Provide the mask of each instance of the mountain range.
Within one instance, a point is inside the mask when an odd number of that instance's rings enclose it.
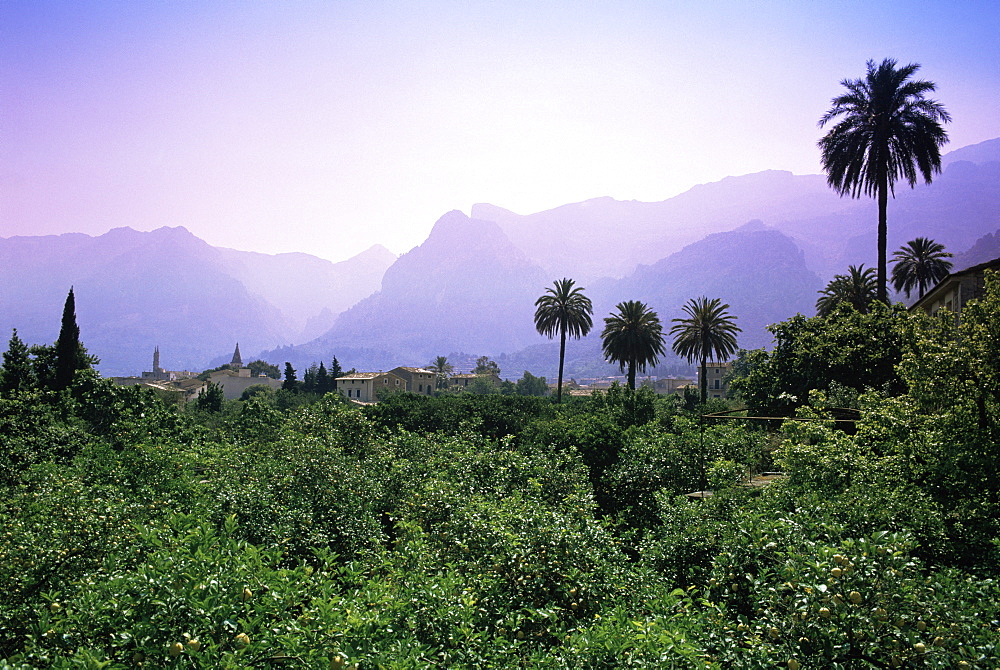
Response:
[[[657,311],[667,327],[689,298],[705,295],[726,301],[741,326],[740,347],[768,346],[766,325],[799,313],[812,314],[818,290],[850,264],[874,265],[876,208],[872,199],[841,198],[828,188],[824,176],[768,171],[701,185],[666,201],[651,203],[598,198],[524,216],[490,204],[474,204],[470,215],[449,211],[436,222],[425,242],[398,258],[380,246],[337,264],[306,254],[262,254],[210,246],[183,228],[163,228],[146,233],[120,227],[96,238],[80,234],[0,239],[0,329],[16,328],[27,343],[54,342],[63,299],[70,285],[75,286],[78,319],[86,346],[101,359],[104,374],[135,374],[148,368],[153,346],[160,346],[163,367],[197,369],[227,361],[237,340],[246,359],[257,354],[274,363],[291,362],[298,368],[336,356],[343,366],[372,370],[427,363],[435,356],[491,355],[505,365],[504,376],[517,377],[524,368],[535,374],[554,375],[557,345],[536,334],[533,325],[534,300],[557,278],[572,276],[593,300],[595,328],[589,337],[568,347],[567,374],[611,371],[601,360],[599,334],[605,316],[622,300],[640,299]],[[1000,143],[999,139],[952,151],[943,158],[944,170],[931,185],[898,186],[889,207],[889,250],[919,235],[934,238],[955,254],[955,270],[1000,256]]]

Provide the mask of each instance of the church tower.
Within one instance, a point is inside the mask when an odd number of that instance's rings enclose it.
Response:
[[[153,359],[153,365],[152,370],[155,374],[161,372],[160,361],[160,353],[157,345],[154,350]]]
[[[243,367],[243,365],[238,342],[232,359],[230,363],[230,367],[234,369],[239,369]]]

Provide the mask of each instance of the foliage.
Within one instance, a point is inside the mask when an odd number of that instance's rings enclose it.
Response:
[[[902,356],[903,339],[908,319],[907,311],[900,305],[889,307],[876,303],[868,313],[861,313],[842,303],[829,316],[808,318],[800,315],[768,327],[776,341],[771,352],[761,350],[740,352],[735,363],[730,388],[752,412],[778,414],[807,403],[809,390],[826,390],[835,382],[842,388],[849,388],[861,392],[867,389],[875,389],[895,396],[904,391],[904,384],[895,369]]]
[[[258,359],[248,363],[246,367],[250,369],[251,375],[255,377],[263,375],[273,379],[281,379],[282,377],[281,372],[277,366],[266,362],[262,360]]]
[[[195,401],[195,406],[200,410],[212,413],[217,413],[222,411],[224,396],[223,389],[217,384],[209,381],[205,388],[198,396]]]
[[[292,367],[290,362],[286,362],[284,370],[282,389],[289,392],[294,392],[298,390],[298,383],[295,369]]]
[[[549,392],[548,386],[545,377],[537,377],[525,370],[523,376],[516,383],[515,391],[518,395],[529,396],[547,396]]]
[[[923,296],[927,289],[933,286],[946,277],[952,268],[952,263],[944,259],[954,256],[950,252],[946,252],[943,245],[927,238],[917,237],[893,253],[892,283],[897,292],[905,292],[908,299],[913,288],[918,289],[918,298]]]
[[[905,178],[912,188],[919,174],[927,184],[941,168],[940,149],[947,141],[947,134],[941,124],[951,120],[943,105],[925,96],[936,89],[934,82],[911,79],[920,66],[912,63],[898,68],[896,60],[886,58],[877,66],[874,61],[867,61],[865,78],[841,81],[847,91],[832,100],[832,105],[819,122],[820,127],[836,121],[830,132],[819,141],[822,161],[829,185],[839,193],[858,197],[861,193],[877,197],[879,212],[878,235],[877,300],[887,302],[886,225],[887,198],[897,180]]]
[[[817,316],[828,316],[842,303],[850,304],[857,312],[867,313],[872,303],[876,300],[878,292],[875,271],[870,268],[865,268],[863,264],[859,266],[850,265],[848,275],[835,275],[825,288],[819,292],[821,296],[816,303]]]
[[[635,390],[635,373],[644,371],[647,365],[655,367],[659,359],[665,352],[661,323],[656,313],[639,301],[625,301],[616,305],[617,313],[605,318],[605,327],[601,335],[603,352],[608,361],[618,363],[623,372],[627,370],[628,387]]]
[[[487,356],[480,356],[476,361],[476,365],[472,372],[477,375],[500,375],[500,369],[498,364]]]
[[[427,368],[436,374],[436,388],[441,389],[446,388],[448,384],[448,377],[454,369],[453,365],[449,363],[446,356],[438,356]]]
[[[705,403],[707,399],[707,380],[706,365],[709,358],[722,363],[737,351],[736,333],[742,330],[735,325],[733,316],[728,313],[729,305],[723,303],[717,298],[710,300],[703,296],[691,300],[682,307],[688,317],[673,319],[674,324],[669,333],[675,337],[672,346],[673,351],[689,362],[700,361],[699,376],[700,380],[701,402]]]
[[[567,336],[578,339],[587,335],[593,326],[592,317],[592,303],[583,293],[581,287],[575,287],[572,279],[555,280],[553,287],[546,288],[546,293],[535,301],[536,310],[534,320],[536,330],[541,334],[551,338],[558,334],[560,338],[560,349],[556,396],[556,403],[561,402],[566,340]]]
[[[14,329],[6,351],[3,355],[3,365],[0,369],[0,396],[7,396],[14,392],[28,390],[36,385],[28,348],[19,337]]]
[[[826,319],[796,319],[778,328],[798,357],[777,360],[817,376],[822,354],[863,371],[864,329],[897,346],[899,385],[891,395],[828,384],[841,397],[851,392],[862,418],[849,430],[831,420],[832,396],[808,390],[792,420],[775,432],[750,420],[702,417],[722,402],[687,409],[675,398],[623,387],[557,404],[545,398],[514,395],[388,393],[378,404],[356,408],[334,393],[322,397],[284,390],[223,403],[220,413],[179,412],[140,387],[118,388],[89,370],[76,374],[67,394],[38,387],[0,397],[0,666],[13,668],[492,667],[864,668],[868,667],[991,668],[1000,666],[1000,609],[996,445],[1000,412],[1000,284],[990,278],[984,299],[967,307],[960,320],[907,317],[901,310],[878,307],[868,316],[843,307]],[[736,482],[771,458],[786,474],[765,488]],[[774,362],[767,352],[751,352],[743,360],[752,375]],[[838,337],[859,349],[844,363],[834,356]],[[710,484],[712,497],[684,496]]]

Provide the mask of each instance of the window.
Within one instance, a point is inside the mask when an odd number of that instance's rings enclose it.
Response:
[[[418,392],[423,392],[423,384],[420,384],[419,387]]]
[[[714,388],[716,389],[720,389],[720,380],[718,379],[716,379],[714,384]]]

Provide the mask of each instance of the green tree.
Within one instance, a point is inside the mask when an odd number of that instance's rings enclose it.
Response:
[[[548,388],[545,376],[537,377],[533,375],[528,371],[524,371],[523,377],[516,382],[515,391],[518,395],[529,396],[544,396],[548,395]]]
[[[278,366],[271,364],[259,359],[252,361],[246,366],[251,370],[252,376],[259,376],[263,374],[272,379],[281,379],[281,373]]]
[[[308,393],[312,393],[316,392],[316,382],[319,370],[317,363],[312,363],[305,371],[302,385],[302,390]]]
[[[950,116],[939,102],[925,97],[936,88],[934,82],[910,79],[920,66],[914,63],[899,68],[895,59],[884,59],[880,65],[868,60],[865,79],[845,79],[841,83],[848,91],[832,99],[832,106],[819,121],[820,128],[837,119],[831,130],[819,142],[822,163],[827,175],[828,184],[840,194],[856,198],[863,194],[877,197],[879,215],[878,238],[877,298],[884,303],[887,299],[887,241],[887,201],[896,181],[904,178],[912,188],[920,175],[927,184],[941,169],[940,147],[949,140],[941,123],[950,121]]]
[[[721,303],[720,298],[710,299],[704,296],[690,300],[682,308],[688,317],[672,319],[673,326],[670,332],[674,337],[672,348],[675,353],[691,362],[700,361],[699,373],[701,397],[701,402],[705,403],[707,399],[707,378],[706,373],[707,361],[711,357],[720,362],[725,361],[737,351],[736,334],[742,330],[735,324],[735,318],[728,313],[729,305]]]
[[[605,318],[605,327],[602,332],[603,352],[608,361],[619,364],[620,370],[627,371],[628,387],[635,390],[635,371],[644,371],[647,365],[654,366],[658,363],[658,357],[665,354],[665,346],[661,323],[656,313],[652,311],[641,301],[625,301],[616,305],[617,313]]]
[[[476,362],[476,366],[473,371],[473,374],[482,375],[495,375],[499,376],[501,371],[498,364],[487,356],[480,356]]]
[[[557,383],[557,403],[561,401],[566,339],[567,335],[577,339],[586,336],[592,328],[592,304],[579,287],[574,288],[574,283],[572,279],[565,278],[554,282],[554,286],[546,289],[546,294],[538,298],[535,303],[536,309],[534,320],[537,331],[551,339],[558,333],[560,340],[560,347]]]
[[[329,372],[330,380],[330,390],[335,391],[337,390],[337,379],[342,376],[344,372],[336,356],[334,356],[331,365]]]
[[[865,268],[863,264],[859,266],[850,265],[848,275],[836,275],[820,293],[821,297],[817,300],[816,307],[818,316],[828,316],[841,303],[848,303],[861,313],[867,313],[871,304],[877,299],[877,282],[874,269]]]
[[[774,345],[770,352],[763,349],[739,352],[729,388],[739,395],[753,412],[778,413],[807,403],[810,390],[830,391],[838,384],[842,395],[846,389],[861,392],[872,389],[896,396],[905,390],[896,369],[900,360],[908,314],[901,304],[890,306],[875,302],[868,313],[860,313],[847,303],[842,303],[828,316],[807,317],[800,315],[767,327],[774,337]]]
[[[446,356],[437,356],[433,362],[428,365],[428,369],[436,374],[436,388],[441,389],[447,387],[448,375],[454,370],[454,366],[448,361]]]
[[[19,337],[16,329],[13,329],[12,337],[9,342],[7,351],[3,355],[3,365],[0,369],[0,394],[8,395],[14,392],[28,390],[34,385],[34,374],[29,354],[29,349]]]
[[[285,362],[284,375],[284,380],[282,385],[282,389],[292,392],[296,392],[299,386],[296,375],[296,372],[290,362]]]
[[[893,253],[892,283],[897,292],[905,292],[907,299],[915,287],[918,291],[918,298],[922,297],[928,288],[932,287],[948,275],[952,267],[952,263],[946,260],[954,255],[946,251],[943,245],[927,238],[917,237]]]
[[[221,412],[224,399],[224,395],[222,387],[212,382],[208,382],[204,390],[197,397],[195,402],[198,409],[208,412],[215,413]]]
[[[317,393],[324,394],[331,390],[331,386],[328,374],[324,363],[320,362],[319,367],[317,371],[315,383],[315,390]]]
[[[55,365],[53,387],[56,391],[66,388],[71,384],[75,371],[90,368],[90,360],[80,340],[80,331],[76,321],[74,291],[72,286],[65,300],[60,333],[55,346]]]

